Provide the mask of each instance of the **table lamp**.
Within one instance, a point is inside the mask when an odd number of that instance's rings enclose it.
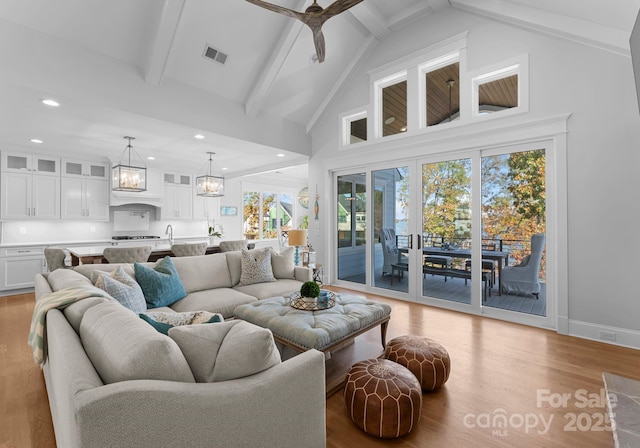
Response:
[[[307,230],[289,230],[288,235],[288,242],[289,246],[295,246],[295,257],[294,262],[297,267],[300,263],[299,250],[299,246],[305,246],[307,238]]]

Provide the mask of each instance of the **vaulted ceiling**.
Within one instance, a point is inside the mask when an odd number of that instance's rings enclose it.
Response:
[[[125,146],[124,135],[137,136],[134,146],[143,157],[155,156],[147,165],[196,171],[206,165],[206,151],[216,151],[216,165],[228,168],[227,176],[275,170],[300,174],[302,170],[286,168],[305,163],[310,153],[310,134],[341,87],[380,42],[407,24],[451,7],[499,21],[629,56],[629,36],[640,6],[640,0],[617,0],[613,2],[575,0],[365,0],[325,23],[326,61],[319,65],[316,61],[311,31],[299,21],[238,0],[1,0],[0,11],[0,150],[62,153],[69,156],[101,155],[115,162]],[[312,2],[305,0],[271,0],[274,4],[302,11]],[[209,45],[227,56],[224,65],[202,56]],[[38,103],[43,97],[57,98],[63,105],[54,111]],[[42,144],[29,143],[32,138],[42,139]],[[332,1],[320,0],[321,5],[326,8]],[[205,139],[194,139],[195,134],[202,134]]]

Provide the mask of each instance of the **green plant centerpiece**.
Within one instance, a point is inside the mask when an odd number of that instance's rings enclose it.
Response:
[[[311,298],[316,299],[320,294],[320,288],[318,284],[313,281],[307,281],[301,286],[300,293],[301,297],[306,298]]]
[[[216,230],[215,227],[216,226],[209,226],[208,229],[208,234],[209,236],[218,237],[218,238],[222,237],[222,233]]]

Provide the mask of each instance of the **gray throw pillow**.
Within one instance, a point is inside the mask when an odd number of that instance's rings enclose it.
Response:
[[[273,274],[271,263],[271,251],[267,250],[258,252],[253,252],[243,249],[241,255],[241,273],[239,285],[244,286],[259,283],[276,281],[276,280]]]
[[[280,363],[281,359],[270,330],[239,320],[235,320],[211,325],[193,325],[174,327],[169,330],[168,335],[178,344],[186,359],[197,382],[211,382],[224,381],[249,376],[265,370]]]
[[[121,304],[136,313],[141,313],[147,310],[147,307],[144,295],[140,285],[119,266],[112,273],[106,273],[101,271],[97,271],[97,278],[95,282],[95,286],[105,291]]]

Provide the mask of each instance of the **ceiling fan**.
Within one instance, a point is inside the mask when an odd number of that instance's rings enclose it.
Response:
[[[298,19],[308,26],[312,30],[317,57],[320,64],[325,60],[325,43],[323,34],[321,30],[323,24],[332,17],[341,13],[363,1],[364,0],[337,0],[325,9],[318,5],[316,0],[306,9],[304,13],[300,12],[259,0],[245,0],[251,3],[272,11]]]

